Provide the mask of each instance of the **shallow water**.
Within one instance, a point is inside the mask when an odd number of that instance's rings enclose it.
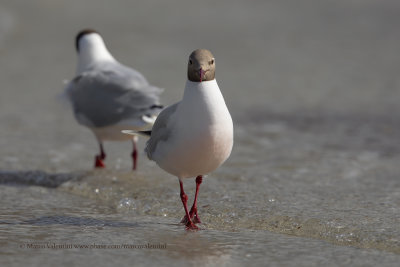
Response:
[[[396,266],[400,259],[400,116],[398,79],[400,38],[399,31],[398,1],[325,1],[305,1],[301,6],[295,1],[256,1],[250,5],[245,1],[235,1],[226,12],[226,2],[220,1],[209,11],[207,4],[194,6],[177,2],[168,6],[153,0],[139,4],[120,0],[110,6],[105,2],[95,9],[80,2],[8,1],[0,3],[0,76],[2,83],[0,102],[0,192],[1,266],[71,265],[93,262],[100,266],[133,264],[140,265],[223,265],[319,266],[323,265]],[[235,145],[230,159],[220,168],[204,179],[199,196],[199,214],[203,222],[199,232],[187,232],[179,222],[183,214],[177,179],[167,174],[140,154],[138,171],[131,172],[130,149],[129,143],[106,143],[107,170],[92,170],[93,158],[98,148],[90,132],[76,123],[69,110],[57,98],[62,90],[62,80],[74,75],[73,38],[77,30],[91,25],[103,32],[111,50],[117,58],[143,72],[151,82],[166,88],[162,101],[168,104],[180,99],[185,79],[185,58],[195,47],[209,47],[217,57],[217,78],[235,121]],[[186,179],[184,185],[189,198],[194,197],[195,179]],[[208,10],[203,29],[195,24]],[[162,248],[132,248],[144,244],[167,246]],[[176,15],[165,17],[159,10]],[[143,150],[144,140],[138,146]]]
[[[0,261],[3,266],[28,266],[56,265],[66,266],[89,261],[93,264],[104,266],[113,264],[128,265],[164,264],[174,266],[192,265],[197,266],[241,266],[247,264],[279,266],[284,265],[309,266],[319,266],[323,264],[370,266],[375,264],[394,265],[398,262],[399,256],[395,254],[374,250],[357,249],[352,247],[338,246],[320,240],[276,234],[268,231],[239,229],[235,231],[229,231],[208,229],[196,232],[187,232],[171,217],[140,215],[128,209],[119,210],[86,198],[76,197],[49,189],[40,187],[30,187],[28,191],[25,187],[13,187],[1,186],[2,199],[15,203],[13,211],[6,210],[7,215],[1,215],[0,226],[2,239],[2,257]],[[150,244],[159,248],[138,248],[138,246]],[[15,201],[17,195],[24,195],[19,202]]]

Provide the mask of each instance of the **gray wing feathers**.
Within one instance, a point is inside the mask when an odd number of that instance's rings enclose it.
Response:
[[[123,66],[119,66],[118,71],[108,70],[91,70],[83,73],[70,82],[65,92],[69,98],[74,110],[75,116],[80,123],[91,127],[101,127],[114,124],[125,119],[140,119],[144,115],[155,115],[160,111],[159,100],[159,96],[162,91],[162,89],[149,85],[146,79],[140,73]]]
[[[149,159],[152,159],[152,156],[154,152],[159,141],[167,141],[170,135],[170,129],[167,127],[169,123],[170,118],[175,111],[179,103],[180,102],[177,103],[166,108],[159,114],[153,126],[150,139],[147,141],[146,148],[145,150]]]

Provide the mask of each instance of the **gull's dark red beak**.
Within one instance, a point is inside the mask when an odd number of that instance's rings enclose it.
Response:
[[[206,71],[204,71],[201,67],[199,70],[200,81],[201,83],[205,75]]]

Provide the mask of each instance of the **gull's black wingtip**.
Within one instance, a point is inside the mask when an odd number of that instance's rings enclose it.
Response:
[[[139,131],[139,133],[140,133],[147,136],[151,136],[152,131],[150,130],[146,131]]]

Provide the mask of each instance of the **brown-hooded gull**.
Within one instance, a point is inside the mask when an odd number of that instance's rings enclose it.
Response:
[[[188,78],[184,91],[183,99],[179,102],[164,109],[157,118],[151,131],[122,131],[127,134],[138,135],[149,135],[151,139],[147,140],[146,150],[148,158],[156,162],[162,169],[178,178],[180,185],[180,195],[185,211],[185,216],[181,222],[186,224],[187,229],[197,229],[196,223],[201,223],[197,210],[197,199],[200,185],[203,177],[216,169],[229,157],[233,144],[233,125],[231,117],[215,78],[215,59],[209,50],[199,49],[191,53],[188,63]],[[196,177],[196,191],[193,204],[189,212],[187,205],[188,198],[184,191],[182,179]]]

